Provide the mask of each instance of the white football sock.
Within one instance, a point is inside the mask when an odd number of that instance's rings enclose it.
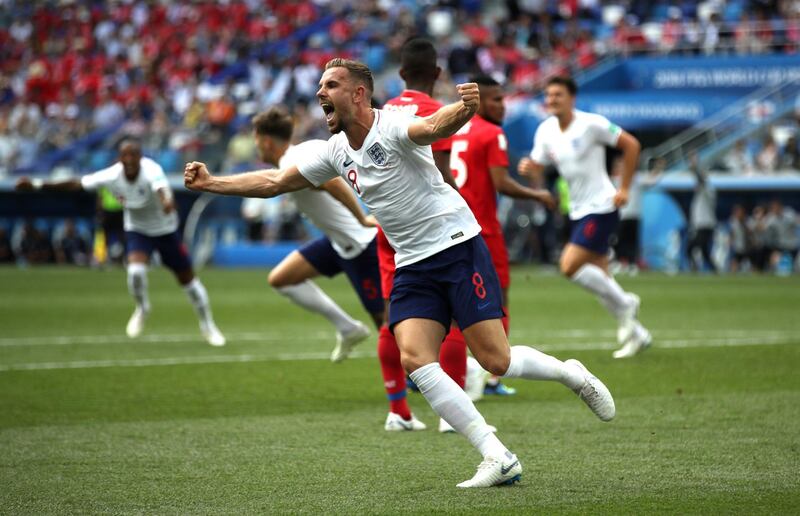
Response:
[[[568,365],[554,357],[527,346],[518,345],[510,347],[510,354],[511,358],[508,370],[503,376],[509,378],[522,378],[532,380],[542,380],[557,381],[572,389],[576,389],[584,384],[584,374],[579,368]]]
[[[312,312],[318,313],[326,318],[336,327],[338,331],[345,334],[352,330],[357,325],[356,321],[352,318],[313,282],[308,279],[298,284],[275,288],[279,293],[287,297],[298,305]]]
[[[484,418],[477,410],[467,395],[442,369],[438,362],[433,362],[418,369],[409,375],[436,413],[457,431],[466,437],[476,447],[483,457],[503,457],[508,450],[491,431]]]
[[[143,263],[130,263],[127,267],[127,281],[129,292],[135,300],[137,307],[146,312],[150,312],[150,306],[147,289],[148,285],[147,278],[147,265]]]
[[[622,317],[629,307],[631,302],[630,297],[613,278],[607,274],[598,266],[591,264],[584,264],[571,278],[571,280],[597,296],[599,300],[611,314],[618,318]]]
[[[213,319],[210,306],[209,298],[206,289],[196,276],[192,281],[183,287],[189,298],[201,323],[205,325],[213,324]]]

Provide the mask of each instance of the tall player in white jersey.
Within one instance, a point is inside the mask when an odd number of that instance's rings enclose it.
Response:
[[[613,399],[607,388],[576,360],[562,361],[526,346],[509,347],[502,324],[502,295],[499,282],[475,217],[462,197],[443,181],[433,159],[430,143],[452,135],[473,116],[479,104],[478,86],[474,83],[457,86],[461,101],[445,106],[429,117],[412,119],[401,114],[371,109],[373,82],[369,68],[358,62],[337,58],[327,62],[317,94],[333,136],[321,154],[304,156],[297,166],[225,177],[212,176],[202,162],[186,163],[184,178],[188,188],[224,194],[269,197],[319,184],[338,176],[344,177],[372,211],[396,252],[396,270],[389,307],[389,323],[401,351],[402,364],[436,413],[473,444],[484,457],[474,477],[458,485],[465,488],[484,487],[517,482],[522,470],[519,460],[500,441],[464,391],[441,368],[437,361],[441,342],[454,319],[458,323],[475,358],[488,372],[509,377],[558,381],[573,390],[601,420],[609,421],[616,414]]]
[[[226,341],[214,322],[206,289],[194,274],[188,252],[177,231],[179,222],[171,190],[161,165],[150,159],[142,156],[140,143],[132,139],[124,139],[119,145],[119,161],[110,167],[77,179],[53,182],[21,178],[16,186],[20,190],[76,191],[94,191],[101,187],[107,188],[124,206],[124,229],[126,233],[128,288],[136,303],[136,307],[126,327],[126,334],[133,339],[143,332],[145,321],[151,310],[147,286],[147,266],[152,252],[157,249],[163,262],[173,273],[186,292],[199,318],[201,332],[209,344],[222,347]]]
[[[383,323],[385,309],[381,293],[375,240],[377,231],[372,221],[365,216],[354,194],[341,178],[335,178],[321,187],[325,190],[307,189],[289,193],[299,210],[326,235],[292,252],[269,273],[268,281],[275,290],[306,310],[322,315],[337,328],[337,344],[331,356],[332,361],[339,362],[347,358],[353,346],[371,334],[364,324],[352,318],[311,280],[321,274],[331,277],[344,271],[378,329]],[[290,146],[294,123],[291,115],[282,108],[273,107],[255,116],[252,123],[256,147],[262,161],[283,168],[296,164],[304,154],[315,154],[328,144],[323,140],[313,140]]]
[[[567,182],[570,200],[570,218],[573,223],[570,241],[564,248],[560,262],[561,272],[577,284],[594,294],[598,299],[618,321],[618,341],[620,348],[613,353],[615,358],[631,357],[651,344],[652,337],[636,318],[640,303],[639,296],[624,291],[608,271],[609,238],[616,230],[619,220],[618,209],[627,203],[631,182],[637,166],[640,146],[635,138],[602,116],[576,110],[574,106],[577,87],[572,78],[554,77],[549,80],[545,89],[545,104],[551,116],[542,122],[536,132],[530,157],[519,161],[519,171],[523,174],[540,173],[546,165],[554,165]],[[621,149],[624,166],[619,191],[611,183],[606,167],[605,145]]]

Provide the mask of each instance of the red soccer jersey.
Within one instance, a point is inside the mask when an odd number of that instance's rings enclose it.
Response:
[[[450,164],[453,175],[461,193],[481,226],[483,234],[496,234],[502,232],[497,216],[497,204],[496,193],[490,173],[490,167],[508,167],[507,144],[503,129],[476,115],[452,137]]]
[[[404,112],[410,115],[414,115],[422,117],[429,116],[435,112],[444,105],[421,91],[406,89],[398,96],[386,102],[383,109]],[[451,148],[451,138],[439,140],[431,145],[432,151],[443,151],[448,152]]]

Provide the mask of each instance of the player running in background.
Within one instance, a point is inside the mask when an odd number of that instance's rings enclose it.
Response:
[[[119,145],[119,161],[110,167],[77,179],[53,182],[21,178],[17,184],[17,190],[73,191],[94,191],[101,187],[105,187],[118,198],[124,208],[124,227],[126,234],[128,288],[136,303],[136,307],[126,327],[126,334],[133,339],[142,333],[146,319],[151,310],[147,286],[147,265],[154,250],[158,251],[162,261],[173,273],[186,292],[199,318],[201,332],[208,343],[214,346],[223,346],[226,341],[214,322],[206,289],[193,272],[190,256],[177,231],[179,223],[172,193],[161,166],[149,158],[142,156],[140,143],[132,139],[124,139]]]
[[[355,196],[341,178],[335,178],[321,187],[325,190],[307,189],[289,193],[297,208],[325,235],[292,252],[271,271],[268,277],[269,284],[278,292],[306,310],[320,314],[331,322],[337,329],[337,344],[331,356],[332,361],[339,362],[347,358],[354,345],[369,336],[369,329],[361,322],[352,318],[311,280],[321,274],[330,277],[344,272],[378,328],[384,323],[384,306],[380,288],[374,227],[365,227],[369,224]],[[260,160],[283,169],[293,165],[303,153],[316,153],[318,148],[327,146],[325,140],[312,140],[296,145],[290,145],[294,123],[290,114],[281,108],[274,107],[255,116],[252,122],[254,139]]]
[[[399,96],[387,101],[384,106],[384,110],[404,113],[410,116],[424,117],[434,114],[443,104],[432,98],[434,87],[442,71],[437,64],[437,55],[432,42],[422,38],[415,38],[406,42],[401,49],[399,74],[405,83],[405,88]],[[388,325],[384,325],[380,330],[378,345],[378,354],[390,408],[385,425],[386,430],[423,430],[425,425],[409,426],[410,410],[406,398],[406,373],[402,366],[399,349],[394,336],[389,330]],[[440,353],[440,362],[443,370],[460,386],[464,389],[467,371],[467,349],[463,336],[457,327],[453,326],[443,342]],[[395,251],[379,227],[378,240],[378,254],[380,267],[382,291],[388,307],[395,270]],[[449,169],[451,138],[444,138],[431,144],[434,161],[445,182],[457,188]],[[444,420],[440,419],[439,432],[449,432],[454,430]]]
[[[569,187],[572,230],[570,241],[564,248],[560,262],[561,273],[594,295],[618,321],[618,342],[621,347],[612,355],[616,358],[631,357],[648,346],[653,338],[637,319],[640,300],[636,294],[625,292],[608,271],[609,239],[616,229],[619,222],[618,209],[627,203],[631,183],[638,161],[640,144],[634,137],[602,116],[576,110],[574,106],[577,87],[572,78],[554,77],[548,81],[545,90],[545,102],[550,116],[540,124],[536,132],[530,157],[519,161],[519,172],[525,174],[541,173],[545,165],[555,165]],[[621,149],[624,167],[618,191],[611,183],[605,163],[605,145]]]
[[[441,368],[438,362],[439,349],[453,319],[458,323],[475,358],[489,372],[510,377],[557,381],[572,389],[601,420],[611,420],[615,414],[614,401],[606,387],[576,360],[564,362],[526,346],[509,347],[502,324],[502,292],[477,221],[462,197],[442,180],[433,160],[429,144],[454,134],[473,116],[480,102],[477,84],[458,85],[460,101],[443,107],[430,117],[413,119],[399,114],[370,108],[374,81],[368,66],[338,57],[327,63],[317,95],[332,136],[321,154],[302,156],[300,163],[287,169],[259,171],[232,176],[212,176],[203,163],[192,162],[185,165],[184,180],[187,188],[223,194],[268,197],[324,183],[335,177],[344,177],[378,220],[396,252],[396,270],[390,302],[389,323],[400,347],[402,364],[433,409],[477,448],[484,458],[473,478],[458,485],[467,488],[513,483],[519,479],[522,469],[519,460],[502,444],[466,394]]]
[[[501,127],[505,113],[503,89],[497,81],[487,76],[477,76],[470,81],[479,84],[480,106],[475,116],[452,137],[452,148],[450,156],[450,166],[460,193],[471,209],[481,227],[481,234],[488,248],[500,282],[504,310],[503,325],[507,336],[509,331],[508,302],[508,289],[510,285],[509,260],[501,225],[497,217],[497,193],[520,199],[529,199],[542,203],[551,210],[555,205],[553,197],[547,190],[533,189],[520,184],[508,174],[507,139]],[[504,387],[494,376],[487,383],[486,393],[496,393]]]

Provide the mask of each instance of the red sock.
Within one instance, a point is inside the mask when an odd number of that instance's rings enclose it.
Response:
[[[440,351],[440,364],[445,373],[447,374],[463,389],[465,384],[467,351],[465,340],[463,335],[457,327],[453,326],[442,344]]]
[[[411,419],[411,413],[406,398],[406,375],[401,363],[400,352],[395,339],[388,327],[385,325],[380,328],[378,340],[378,355],[385,387],[390,406],[390,411],[399,415],[406,420]]]

